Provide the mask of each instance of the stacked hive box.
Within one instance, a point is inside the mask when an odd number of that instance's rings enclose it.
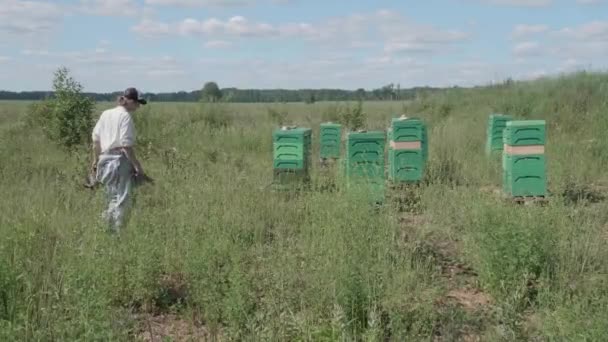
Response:
[[[428,136],[427,127],[425,123],[423,121],[422,126],[422,149],[423,157],[425,165],[426,167],[426,163],[428,160],[428,154],[429,140]]]
[[[545,139],[545,120],[528,120],[526,121],[512,121],[508,122],[503,133],[503,139],[504,145],[503,150],[503,189],[506,194],[513,197],[546,196],[546,167],[544,151]]]
[[[311,134],[312,130],[309,128],[287,127],[283,127],[273,132],[273,159],[274,178],[275,182],[282,184],[286,184],[294,182],[309,181],[309,169],[311,162]]]
[[[407,118],[403,116],[399,118],[394,118],[388,131],[388,136],[390,144],[388,149],[389,171],[389,179],[394,182],[417,182],[421,180],[424,174],[425,167],[428,156],[428,146],[426,125],[419,118]]]
[[[342,129],[340,124],[333,123],[329,122],[330,123],[324,123],[320,125],[320,155],[321,159],[339,159],[341,151],[341,139]]]
[[[385,174],[384,165],[386,137],[385,132],[381,131],[371,131],[367,132],[351,132],[347,135],[345,172],[346,172],[348,186],[354,183],[368,185],[372,200],[376,202],[382,202],[384,198],[385,180]]]
[[[487,129],[487,135],[486,152],[488,155],[495,151],[503,151],[503,131],[506,127],[507,123],[513,119],[511,115],[495,114],[491,114],[489,117]]]

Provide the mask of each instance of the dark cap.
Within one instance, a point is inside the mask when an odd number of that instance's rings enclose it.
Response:
[[[143,105],[147,104],[147,101],[143,98],[141,94],[136,88],[130,87],[125,90],[123,94],[124,97],[138,102]]]

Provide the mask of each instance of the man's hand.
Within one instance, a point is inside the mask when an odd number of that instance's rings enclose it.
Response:
[[[144,171],[140,169],[140,171],[134,171],[133,177],[137,185],[138,184],[148,183],[152,183],[154,182],[152,178],[151,178],[143,172]]]
[[[145,174],[145,173],[141,165],[137,162],[134,166],[134,172],[136,176],[144,176]]]

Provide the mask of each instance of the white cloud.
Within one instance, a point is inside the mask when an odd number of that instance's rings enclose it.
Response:
[[[597,5],[605,3],[605,1],[603,0],[576,0],[577,3],[581,5]]]
[[[198,35],[221,36],[257,37],[266,36],[272,36],[276,35],[280,32],[271,25],[264,23],[254,23],[241,16],[234,16],[226,21],[222,21],[214,18],[202,21],[190,18],[185,19],[176,26],[177,32],[182,35]]]
[[[511,35],[515,39],[526,39],[533,35],[535,35],[547,32],[550,28],[546,25],[538,24],[536,25],[520,24],[515,26]]]
[[[529,41],[527,42],[523,42],[518,44],[513,48],[513,52],[516,57],[524,57],[537,56],[543,53],[541,47],[538,42]]]
[[[383,46],[386,53],[427,53],[441,51],[456,43],[462,42],[469,38],[469,34],[461,31],[440,29],[430,25],[422,25],[404,17],[399,13],[387,10],[380,10],[374,13],[364,14],[354,14],[346,16],[330,18],[320,23],[292,22],[274,25],[262,22],[252,21],[242,16],[235,16],[226,20],[211,18],[202,20],[191,18],[187,18],[175,23],[168,23],[149,20],[144,20],[134,27],[133,31],[143,36],[150,37],[169,35],[196,36],[206,37],[216,41],[225,38],[283,38],[296,39],[323,44],[327,49],[348,48],[363,48],[373,46]]]
[[[11,59],[10,57],[2,56],[0,56],[0,63],[4,63],[10,61]]]
[[[232,43],[228,41],[218,40],[212,40],[214,41],[210,41],[206,42],[204,46],[207,48],[215,49],[219,49],[231,47],[232,45]]]
[[[145,3],[149,5],[171,6],[178,7],[223,7],[238,6],[249,5],[253,3],[253,0],[146,0]]]
[[[141,10],[135,0],[81,0],[81,5],[80,9],[83,13],[104,16],[134,16],[140,13]]]
[[[553,0],[478,0],[484,3],[495,5],[507,6],[520,7],[536,7],[540,8],[543,7],[547,7],[553,4]]]
[[[559,35],[565,38],[572,39],[581,40],[589,42],[608,42],[608,21],[593,21],[573,28],[569,27],[564,28],[558,31]]]
[[[256,3],[265,2],[282,5],[289,4],[296,2],[296,0],[267,0],[263,1],[259,0],[144,0],[147,5],[161,6],[182,7],[231,7],[248,6],[256,4]]]
[[[393,53],[398,52],[428,52],[441,51],[451,44],[460,42],[468,38],[468,34],[457,31],[443,31],[432,28],[421,29],[419,30],[414,30],[414,29],[400,37],[396,38],[390,38],[385,45],[385,52]]]
[[[24,57],[16,61],[10,69],[0,69],[1,78],[6,75],[22,75],[18,82],[25,84],[31,82],[38,85],[34,86],[23,86],[19,88],[40,89],[49,89],[51,85],[49,80],[54,70],[60,66],[67,66],[75,78],[81,82],[87,91],[113,91],[123,89],[129,85],[124,84],[124,79],[116,76],[122,74],[129,75],[130,82],[138,83],[140,87],[167,90],[167,78],[171,79],[174,86],[180,88],[187,84],[186,77],[192,73],[188,62],[169,56],[153,56],[140,58],[126,53],[118,53],[97,47],[97,48],[81,51],[22,51]],[[42,80],[46,81],[41,85]]]
[[[49,54],[48,50],[40,49],[25,49],[21,51],[21,55],[22,54],[26,56],[48,56]]]
[[[69,13],[68,9],[56,3],[37,1],[2,0],[0,4],[0,34],[5,34],[12,37],[24,35],[35,36],[48,33],[61,23],[63,16]]]
[[[587,66],[583,63],[574,58],[570,58],[561,62],[556,71],[562,73],[567,73],[582,70],[586,68]]]
[[[132,31],[144,37],[151,38],[156,38],[166,36],[172,33],[169,24],[155,21],[150,19],[144,19],[136,25],[131,28]]]

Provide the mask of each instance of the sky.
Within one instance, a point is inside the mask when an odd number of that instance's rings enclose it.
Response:
[[[309,88],[373,89],[391,83],[407,88],[417,86],[472,86],[501,82],[508,78],[528,79],[581,70],[608,70],[608,0],[352,0],[54,0],[0,0],[0,90],[24,91],[52,89],[53,71],[64,65],[87,92],[116,92],[132,85],[146,92],[190,91],[200,89],[206,81],[216,81],[221,87],[298,89]]]

